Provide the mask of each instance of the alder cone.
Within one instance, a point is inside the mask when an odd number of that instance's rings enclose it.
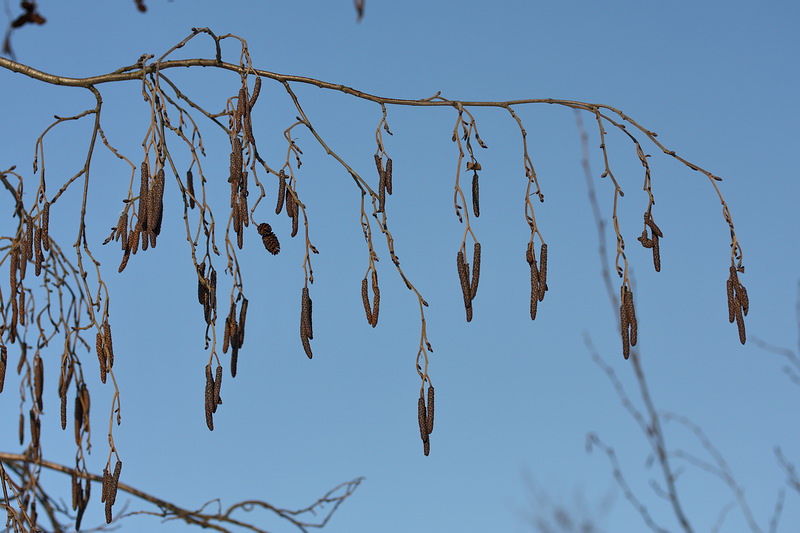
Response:
[[[262,237],[262,241],[265,249],[273,255],[277,255],[280,251],[280,244],[270,225],[266,223],[260,223],[257,229],[259,233]]]

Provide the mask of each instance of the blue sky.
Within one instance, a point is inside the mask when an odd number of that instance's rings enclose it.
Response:
[[[585,346],[587,336],[638,402],[631,364],[622,358],[616,317],[603,288],[596,230],[581,164],[581,145],[573,110],[541,104],[518,107],[546,200],[535,212],[549,249],[548,292],[533,323],[528,316],[529,276],[524,254],[529,233],[522,212],[525,187],[519,130],[506,111],[495,109],[474,110],[487,150],[481,150],[481,217],[472,223],[484,250],[474,320],[467,325],[454,260],[463,233],[452,204],[457,149],[450,139],[457,112],[447,108],[387,108],[393,136],[384,139],[394,165],[394,193],[388,201],[389,221],[404,271],[431,305],[426,312],[438,411],[430,456],[424,458],[415,416],[419,382],[413,365],[420,332],[417,303],[393,268],[384,242],[376,237],[381,291],[380,324],[373,330],[365,320],[359,292],[368,258],[357,214],[360,195],[351,178],[302,130],[294,136],[304,153],[297,189],[309,209],[311,239],[320,252],[314,259],[314,360],[306,359],[297,335],[303,242],[290,239],[288,218],[272,214],[273,189],[256,217],[271,223],[282,243],[280,256],[267,255],[251,227],[241,258],[250,310],[237,378],[226,377],[213,434],[206,429],[203,413],[204,328],[176,185],[168,180],[163,234],[156,249],[136,255],[122,275],[116,273],[120,251],[100,245],[117,219],[131,172],[114,157],[98,148],[92,179],[89,238],[109,285],[123,420],[114,437],[124,462],[123,481],[191,509],[219,496],[227,504],[252,497],[283,507],[303,507],[340,482],[363,476],[366,480],[325,529],[334,532],[535,532],[530,516],[550,510],[537,499],[538,492],[611,533],[646,531],[641,518],[619,492],[604,454],[585,450],[586,434],[594,432],[616,450],[628,483],[663,528],[678,531],[673,513],[649,484],[660,472],[648,463],[648,444]],[[255,67],[343,84],[381,96],[473,100],[557,98],[612,105],[655,132],[666,146],[724,179],[721,185],[745,253],[743,281],[751,297],[747,335],[797,350],[798,246],[797,106],[800,8],[794,3],[696,2],[367,2],[364,21],[357,24],[351,2],[164,2],[150,0],[144,16],[129,2],[39,2],[48,24],[19,30],[12,41],[19,61],[53,74],[80,77],[110,72],[148,53],[159,55],[199,26],[246,38]],[[680,413],[702,427],[729,465],[765,532],[785,476],[774,457],[775,446],[800,464],[796,409],[800,391],[782,372],[784,360],[749,343],[743,348],[727,318],[724,286],[729,266],[729,236],[717,197],[706,177],[675,162],[641,139],[651,162],[656,221],[663,231],[661,273],[653,272],[650,253],[636,243],[646,202],[641,166],[628,139],[608,127],[609,160],[626,195],[620,203],[620,221],[633,271],[642,361],[657,409]],[[35,139],[56,115],[75,114],[93,103],[86,90],[47,86],[1,70],[0,168],[17,165],[28,183]],[[373,157],[380,106],[334,92],[296,85],[297,94],[320,135],[365,178],[376,181]],[[111,141],[136,163],[148,121],[139,83],[104,86],[104,126]],[[677,458],[679,492],[696,531],[709,531],[733,495],[720,480]],[[297,115],[281,86],[266,79],[253,119],[260,151],[273,166],[285,158],[283,131]],[[58,127],[46,147],[51,184],[72,174],[85,154],[89,122]],[[72,434],[58,428],[57,352],[46,354],[45,457],[69,464],[74,454]],[[237,75],[201,70],[173,74],[186,92],[216,111],[239,90]],[[226,135],[204,122],[205,165],[219,220],[226,219],[228,152]],[[85,370],[94,389],[92,470],[103,471],[111,391],[99,383],[93,357],[86,357]],[[0,449],[16,451],[17,375],[9,374],[1,401]],[[601,178],[602,161],[592,117],[586,115],[594,183],[604,218],[610,219],[613,191]],[[68,249],[77,232],[76,190],[53,209],[54,234]],[[668,446],[710,459],[694,435],[674,423],[666,424]],[[186,526],[138,516],[124,523],[119,531],[187,531]],[[788,491],[778,532],[800,530],[800,493]],[[211,42],[198,38],[177,57],[213,57]],[[720,531],[745,531],[744,515],[734,508]],[[102,520],[102,504],[94,502],[85,525]],[[265,529],[292,530],[264,515]],[[70,480],[56,477],[66,499]],[[228,45],[227,60],[237,62],[238,50]],[[231,285],[220,281],[223,302]]]

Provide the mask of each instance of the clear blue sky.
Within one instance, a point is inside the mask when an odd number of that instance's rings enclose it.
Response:
[[[547,202],[536,205],[538,221],[549,245],[548,293],[534,323],[528,318],[529,276],[523,253],[529,236],[521,208],[525,187],[518,127],[504,110],[475,111],[483,140],[481,215],[473,224],[484,250],[474,321],[466,325],[454,258],[463,232],[451,206],[457,150],[451,140],[455,110],[388,107],[393,136],[385,140],[394,164],[394,191],[387,208],[403,268],[428,301],[428,334],[434,348],[430,371],[437,390],[437,416],[430,457],[424,457],[415,418],[419,381],[413,366],[419,334],[417,303],[391,265],[384,242],[376,237],[381,285],[381,323],[373,330],[364,319],[359,287],[368,259],[358,220],[359,192],[348,175],[302,130],[295,131],[304,156],[298,191],[308,206],[315,257],[313,361],[306,359],[297,335],[303,242],[288,239],[288,218],[272,214],[274,189],[258,216],[272,224],[282,243],[280,256],[267,255],[251,227],[241,258],[250,308],[237,379],[226,376],[212,434],[203,417],[203,325],[175,181],[167,181],[164,233],[157,248],[135,256],[122,276],[116,273],[120,251],[99,246],[114,224],[128,187],[129,169],[100,147],[93,172],[89,235],[112,291],[111,315],[124,417],[114,436],[124,462],[123,481],[191,509],[217,496],[226,504],[253,497],[284,507],[303,507],[341,481],[367,478],[325,532],[534,532],[531,515],[548,512],[535,494],[595,519],[602,531],[632,533],[647,529],[618,489],[605,456],[585,451],[586,434],[594,431],[618,453],[626,479],[657,521],[671,532],[678,528],[668,506],[649,484],[660,472],[648,465],[648,444],[585,347],[586,334],[632,395],[636,394],[631,365],[622,358],[616,320],[601,279],[597,231],[587,200],[579,137],[572,110],[541,104],[518,108]],[[797,107],[800,8],[793,2],[534,2],[511,1],[367,2],[364,21],[357,23],[351,1],[148,1],[148,14],[138,14],[132,2],[39,2],[48,24],[19,30],[13,41],[18,60],[55,75],[86,76],[110,72],[148,53],[159,55],[198,26],[247,38],[255,67],[339,83],[382,96],[479,100],[558,98],[613,105],[655,132],[669,148],[719,176],[745,255],[745,282],[751,299],[748,335],[797,349],[798,220]],[[662,230],[662,273],[654,273],[649,253],[636,242],[646,201],[642,168],[627,138],[609,129],[609,158],[625,193],[619,217],[633,269],[643,363],[657,408],[690,416],[724,455],[764,531],[785,478],[772,452],[777,445],[800,464],[799,389],[782,373],[783,359],[738,341],[736,327],[728,324],[724,287],[729,265],[729,233],[710,182],[642,142],[651,162],[656,219]],[[76,114],[93,102],[86,90],[46,86],[0,70],[0,168],[16,164],[30,184],[34,140],[56,115]],[[364,176],[376,181],[373,157],[380,106],[335,93],[298,85],[297,94],[320,135]],[[112,142],[134,161],[141,161],[147,111],[137,82],[103,87],[105,128]],[[682,500],[696,531],[708,531],[733,495],[720,480],[676,458]],[[274,167],[286,156],[282,132],[296,116],[281,86],[266,80],[253,120],[261,152]],[[44,457],[70,465],[74,452],[71,431],[60,432],[56,389],[58,347],[47,353]],[[89,123],[60,127],[46,145],[50,186],[74,172],[88,142]],[[186,92],[216,111],[239,90],[237,75],[192,71],[173,75]],[[226,219],[228,139],[205,121],[206,171],[218,192],[217,220]],[[103,471],[110,388],[100,386],[93,355],[84,368],[94,389],[92,470]],[[16,451],[17,377],[10,372],[0,402],[0,449]],[[610,218],[612,197],[590,115],[583,116],[590,129],[591,164],[602,210]],[[68,248],[77,233],[76,191],[53,211],[54,234]],[[710,460],[695,438],[677,425],[667,424],[668,445]],[[800,493],[788,491],[779,531],[800,531]],[[187,531],[187,526],[134,517],[119,531]],[[214,57],[210,42],[200,39],[178,55]],[[746,531],[743,515],[734,508],[720,531]],[[87,527],[103,519],[97,499],[84,523]],[[263,527],[291,531],[265,514]],[[67,499],[70,479],[56,477]],[[230,278],[224,278],[219,297],[225,302]]]

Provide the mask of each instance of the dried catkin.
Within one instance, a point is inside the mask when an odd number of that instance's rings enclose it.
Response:
[[[22,445],[24,442],[25,430],[24,432],[25,424],[25,419],[23,414],[20,414],[18,429],[19,444]]]
[[[388,194],[392,196],[392,168],[393,166],[391,158],[387,157],[386,167],[384,172],[385,176],[385,189]]]
[[[35,252],[35,272],[36,276],[40,276],[42,267],[44,260],[44,256],[42,250],[42,231],[38,226],[35,231],[35,238],[34,242]]]
[[[726,286],[728,302],[729,320],[731,322],[736,321],[740,342],[745,345],[746,339],[746,334],[744,320],[744,316],[746,316],[749,310],[749,298],[746,290],[739,280],[736,267],[731,264],[729,277]]]
[[[312,321],[311,317],[312,311],[312,303],[309,294],[308,287],[302,288],[301,301],[300,334],[302,343],[305,353],[310,360],[313,356],[309,340],[313,338]]]
[[[260,93],[262,82],[260,77],[256,77],[252,94],[249,101],[249,108],[251,109],[253,108]]]
[[[467,322],[471,321],[472,315],[471,302],[472,300],[471,293],[469,267],[465,260],[463,251],[459,250],[457,253],[457,266],[467,318]]]
[[[107,469],[104,470],[105,514],[106,522],[110,524],[113,519],[112,512],[112,507],[115,502],[122,465],[121,461],[117,460],[113,474],[108,476],[108,480],[106,483],[106,477]]]
[[[66,429],[67,421],[67,396],[66,398],[67,390],[67,385],[63,385],[59,391],[60,403],[60,414],[62,431]]]
[[[294,216],[293,214],[292,221],[292,229],[291,234],[290,234],[292,238],[296,236],[298,231],[299,225],[299,216],[297,208],[295,206]]]
[[[479,282],[480,270],[481,250],[481,246],[479,242],[475,242],[473,248],[473,256],[472,275],[470,287],[470,291],[471,299],[475,298],[477,291]]]
[[[373,328],[377,326],[378,322],[378,318],[380,306],[380,291],[378,283],[377,271],[373,270],[372,275],[372,285],[373,297],[372,312],[371,317],[372,319],[371,324]]]
[[[306,329],[307,335],[309,339],[313,339],[312,305],[312,301],[310,298],[308,287],[304,287],[302,296],[303,298],[302,306],[303,312],[303,319],[306,324]]]
[[[104,347],[104,336],[98,331],[96,335],[96,351],[99,362],[100,376],[102,384],[105,384],[107,379],[107,371],[108,371],[106,355]]]
[[[529,242],[526,254],[526,259],[529,264],[531,272],[531,286],[530,309],[530,315],[532,320],[535,320],[538,308],[538,303],[540,300],[540,291],[541,287],[540,278],[532,242]]]
[[[76,510],[80,502],[80,498],[82,494],[81,488],[76,475],[76,470],[71,470],[72,505],[72,509]]]
[[[239,317],[237,337],[237,344],[239,348],[243,345],[245,336],[245,327],[246,317],[249,301],[244,297],[240,308]]]
[[[378,191],[378,212],[384,212],[385,205],[386,183],[386,174],[383,167],[382,160],[381,156],[376,153],[374,157],[379,178]]]
[[[418,401],[418,422],[420,431],[420,435],[423,442],[429,440],[429,433],[427,430],[427,414],[425,402],[421,391]]]
[[[372,325],[373,321],[372,314],[370,306],[368,290],[368,282],[367,277],[362,279],[362,285],[361,289],[362,301],[364,308],[366,317],[369,324]]]
[[[103,471],[102,485],[101,492],[101,503],[108,501],[110,489],[111,475],[108,469],[108,465],[107,464]]]
[[[153,235],[160,235],[163,215],[163,199],[165,184],[165,175],[163,167],[157,172],[153,189],[150,193],[151,208],[149,208],[150,228]],[[153,247],[156,245],[152,243]]]
[[[629,338],[631,346],[636,346],[638,338],[638,323],[636,317],[633,298],[631,291],[627,291],[625,295],[626,301],[626,310],[628,319],[630,326],[630,334]]]
[[[189,195],[188,201],[190,209],[194,209],[196,204],[195,199],[195,195],[193,178],[193,174],[190,168],[186,173],[187,184],[187,188]]]
[[[545,292],[549,289],[546,282],[547,278],[547,244],[543,243],[540,248],[539,282],[539,301],[543,301],[545,294]]]
[[[297,207],[294,198],[293,192],[291,188],[287,186],[284,193],[285,199],[286,209],[286,213],[288,217],[293,218],[295,217]]]
[[[44,384],[43,365],[41,357],[37,354],[34,359],[34,394],[36,403],[40,412],[43,410],[43,388]]]
[[[276,215],[280,213],[283,207],[286,196],[286,176],[282,169],[278,176],[278,182],[277,203],[275,211]],[[288,206],[287,209],[288,212]]]
[[[25,255],[28,260],[33,260],[33,249],[34,241],[35,229],[32,216],[28,214],[26,221],[26,230],[24,246],[23,250]]]
[[[660,272],[661,268],[661,264],[659,244],[659,237],[654,235],[653,242],[653,254],[654,268],[656,272]]]
[[[427,392],[427,405],[426,428],[427,432],[429,435],[433,432],[434,426],[434,390],[433,386],[429,386]]]
[[[42,216],[41,229],[42,227],[42,245],[45,251],[49,251],[50,247],[49,238],[49,224],[50,202],[45,202],[43,207]]]
[[[213,386],[213,412],[216,412],[217,406],[221,404],[222,402],[220,397],[223,369],[221,365],[217,365],[215,370],[215,374]]]
[[[214,428],[213,423],[214,399],[214,383],[210,363],[205,368],[205,373],[206,379],[204,399],[205,413],[206,423],[209,430],[213,431]]]
[[[129,249],[131,253],[136,254],[138,250],[138,247],[140,239],[140,234],[141,232],[138,225],[130,232],[129,239]],[[123,263],[127,264],[127,260],[123,259]]]
[[[26,299],[26,294],[24,288],[19,292],[19,323],[21,326],[25,326],[26,316],[26,307],[25,303]]]
[[[479,193],[479,180],[477,172],[474,171],[472,181],[472,205],[474,214],[477,218],[480,214]]]
[[[0,348],[0,393],[2,393],[4,386],[4,381],[6,372],[7,364],[7,348],[3,344]]]
[[[107,365],[109,370],[113,368],[114,360],[113,344],[110,325],[106,320],[103,325],[104,347],[106,352],[107,360]]]
[[[138,212],[138,222],[137,226],[144,232],[147,233],[149,229],[148,212],[149,202],[149,166],[146,158],[141,165],[140,190]],[[147,237],[143,239],[143,249],[146,249],[144,242],[147,242]]]

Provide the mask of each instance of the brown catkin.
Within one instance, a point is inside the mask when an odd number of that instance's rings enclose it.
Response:
[[[66,429],[67,421],[67,395],[66,397],[67,390],[67,386],[65,385],[59,390],[60,404],[60,415],[62,431]]]
[[[32,216],[28,214],[26,221],[26,230],[24,246],[23,250],[25,255],[28,260],[33,260],[33,249],[34,243],[35,229]]]
[[[313,333],[312,310],[312,301],[310,297],[308,288],[304,287],[302,295],[303,301],[302,300],[303,319],[306,324],[306,329],[307,335],[309,339],[314,339]]]
[[[150,216],[150,228],[154,235],[160,235],[163,215],[163,199],[165,184],[165,175],[163,167],[156,175],[154,185],[150,195],[151,208],[149,208]]]
[[[80,502],[80,498],[82,494],[81,488],[77,478],[76,471],[74,468],[71,472],[72,504],[72,509],[76,510]]]
[[[50,247],[49,238],[49,223],[50,203],[45,201],[43,208],[42,215],[41,227],[42,231],[42,245],[45,251],[49,251]]]
[[[733,323],[735,319],[735,310],[734,308],[736,304],[734,296],[733,282],[730,278],[726,281],[726,285],[728,308],[728,319],[730,323]]]
[[[282,169],[278,176],[278,182],[277,203],[275,211],[276,215],[280,213],[283,207],[286,196],[286,176]]]
[[[138,226],[142,231],[147,232],[149,228],[148,212],[149,202],[149,165],[146,158],[141,165],[139,202],[138,209]],[[143,244],[143,249],[146,249],[144,243]],[[143,239],[145,242],[147,239]]]
[[[231,356],[231,363],[230,368],[232,377],[235,378],[237,373],[238,367],[238,348],[233,348]]]
[[[101,382],[105,385],[107,378],[107,373],[108,369],[107,364],[106,354],[104,346],[104,336],[98,331],[96,335],[96,351],[99,362],[100,374]]]
[[[372,318],[371,324],[373,328],[377,326],[380,306],[380,291],[378,283],[377,271],[373,270],[372,275],[372,289],[373,293]]]
[[[42,250],[42,233],[41,228],[37,227],[35,231],[35,238],[34,242],[35,254],[35,273],[38,277],[41,273],[42,266],[44,262],[44,256]]]
[[[374,157],[379,178],[378,191],[378,212],[384,212],[385,205],[386,183],[386,174],[383,167],[382,160],[381,156],[376,153]]]
[[[40,421],[33,407],[29,412],[30,427],[31,437],[31,444],[32,448],[37,449],[39,448],[40,428]]]
[[[26,294],[24,289],[19,291],[19,323],[22,327],[25,325],[26,317],[26,304],[25,306],[26,298]]]
[[[39,411],[43,411],[43,388],[44,384],[43,363],[41,357],[37,354],[34,359],[34,390],[35,398]]]
[[[213,386],[213,411],[215,412],[217,408],[222,402],[220,396],[222,379],[223,375],[223,369],[221,365],[217,365],[215,370],[215,374]]]
[[[190,209],[194,209],[196,204],[195,200],[195,196],[193,174],[190,168],[186,173],[187,184],[187,188],[189,195],[188,201]]]
[[[626,310],[628,319],[630,326],[630,334],[629,338],[631,346],[636,346],[638,338],[638,323],[636,317],[632,292],[628,291],[625,295],[626,301]]]
[[[295,202],[293,193],[290,186],[286,186],[284,195],[285,197],[286,213],[289,218],[294,218],[296,211],[297,207]]]
[[[209,430],[213,431],[214,427],[213,425],[214,395],[214,381],[212,377],[212,373],[210,364],[205,366],[206,385],[205,383],[204,403],[206,423]]]
[[[24,432],[25,422],[24,415],[20,414],[19,422],[18,427],[18,433],[19,443],[21,446],[24,442],[25,430]]]
[[[249,108],[252,109],[256,102],[260,93],[262,82],[260,77],[256,77],[252,94],[249,101]]]
[[[135,255],[137,253],[140,239],[140,235],[141,231],[138,225],[130,232],[129,239],[129,248],[131,253]],[[123,259],[124,264],[128,262]]]
[[[237,343],[240,348],[243,345],[245,336],[245,324],[249,301],[244,297],[240,308],[239,317],[237,337]]]
[[[367,277],[362,279],[361,293],[362,297],[362,301],[364,308],[366,317],[369,324],[372,325],[373,323],[372,312],[370,306],[368,290],[368,282]]]
[[[430,450],[430,439],[423,441],[423,448],[424,454],[425,456],[429,456]]]
[[[481,246],[479,242],[475,242],[473,248],[473,256],[472,275],[470,287],[470,291],[471,299],[475,298],[477,291],[479,282],[480,270],[481,250]]]
[[[112,480],[110,498],[112,506],[115,503],[118,486],[122,468],[122,464],[121,460],[117,459],[114,470]]]
[[[426,426],[426,430],[429,435],[433,432],[434,426],[434,390],[433,386],[429,386],[427,392],[427,407]]]
[[[656,235],[654,235],[653,240],[653,248],[652,248],[654,267],[656,272],[660,272],[661,268],[661,264],[659,244],[659,237]]]
[[[102,485],[101,492],[101,503],[107,502],[109,498],[111,475],[108,469],[108,465],[107,464],[103,471]]]
[[[0,345],[0,393],[2,393],[4,386],[4,381],[6,372],[7,364],[7,347],[4,345]]]
[[[118,272],[120,273],[125,269],[130,258],[130,248],[126,248],[124,251],[122,260],[121,261],[120,265],[118,268]]]
[[[474,171],[472,181],[472,202],[473,212],[476,217],[480,217],[479,191],[479,180],[477,172]]]
[[[457,268],[462,291],[467,319],[468,323],[471,319],[471,302],[472,300],[471,293],[469,267],[465,260],[463,251],[459,250],[457,253]]]
[[[301,306],[300,329],[301,340],[305,353],[310,360],[313,356],[310,344],[309,339],[313,339],[313,334],[311,318],[312,309],[311,308],[312,304],[309,296],[309,292],[307,287],[302,288],[301,301]]]
[[[736,307],[736,319],[739,336],[740,341],[743,346],[746,342],[746,334],[744,320],[742,315],[742,311],[740,307]]]
[[[230,158],[230,173],[228,181],[231,183],[232,196],[231,197],[231,205],[232,207],[240,185],[242,174],[242,162],[243,158],[242,153],[242,145],[238,135],[232,139],[232,148]]]
[[[749,310],[749,298],[746,289],[743,285],[739,284],[737,288],[736,295],[739,302],[742,308],[743,314],[746,316]]]
[[[547,244],[543,243],[540,249],[539,280],[539,295],[538,297],[539,301],[543,301],[545,293],[548,289],[546,281],[547,279]]]
[[[425,402],[421,391],[418,401],[418,422],[420,431],[420,435],[423,442],[427,441],[429,438],[429,434],[427,430],[427,412]]]
[[[384,173],[385,173],[385,189],[388,194],[392,196],[392,168],[393,166],[391,157],[390,159],[388,156]]]
[[[106,320],[103,325],[104,347],[106,351],[107,359],[107,365],[109,370],[113,368],[114,360],[114,356],[112,339],[111,328],[109,323]]]
[[[530,256],[531,284],[530,314],[532,320],[535,320],[538,307],[538,303],[540,300],[540,288],[541,290],[539,273],[535,257],[530,252]]]
[[[299,228],[299,216],[297,208],[295,208],[294,214],[292,218],[292,228],[290,236],[292,237],[292,238],[296,236]]]

